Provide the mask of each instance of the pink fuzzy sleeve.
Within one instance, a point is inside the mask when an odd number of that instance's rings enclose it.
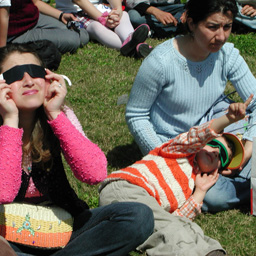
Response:
[[[60,142],[61,147],[64,154],[65,158],[70,166],[76,178],[80,180],[89,184],[96,184],[100,182],[106,178],[107,174],[107,161],[105,155],[97,145],[93,143],[80,132],[71,122],[66,116],[63,112],[57,116],[57,118],[49,122],[49,123]]]
[[[22,172],[21,168],[22,156],[22,138],[23,130],[21,129],[13,128],[5,125],[0,127],[0,204],[11,203],[15,198],[20,188],[21,182],[21,176]]]

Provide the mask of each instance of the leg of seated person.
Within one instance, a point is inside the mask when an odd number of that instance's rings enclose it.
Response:
[[[110,48],[119,49],[121,48],[122,42],[118,35],[115,32],[108,28],[104,26],[100,23],[96,21],[92,21],[88,26],[87,29],[86,29],[90,36],[90,39],[94,40]]]
[[[124,202],[126,201],[139,202],[143,203],[149,206],[153,211],[155,223],[154,233],[142,244],[138,248],[139,250],[146,251],[147,255],[151,256],[166,255],[170,256],[179,255],[191,255],[204,256],[215,250],[219,250],[224,251],[219,242],[204,235],[202,229],[195,223],[184,217],[175,216],[164,210],[157,202],[154,197],[150,196],[147,191],[140,187],[127,182],[128,181],[118,181],[109,183],[100,193],[100,205],[105,205],[110,204],[115,201]]]
[[[13,249],[11,247],[7,241],[1,236],[0,237],[0,256],[15,256],[17,255]]]
[[[129,17],[132,24],[134,28],[137,28],[139,25],[147,23],[146,17],[145,16],[140,14],[137,10],[132,9],[128,11]],[[149,26],[151,25],[149,24],[148,24]]]
[[[15,43],[24,43],[32,41],[43,40],[45,39],[53,42],[57,47],[61,53],[71,52],[72,53],[76,51],[80,47],[88,43],[89,39],[89,35],[85,29],[80,29],[80,33],[73,30],[67,29],[66,25],[58,20],[46,15],[40,14],[39,19],[37,24],[34,28],[15,38],[12,42]]]
[[[119,37],[121,39],[122,43],[126,40],[129,35],[134,32],[134,29],[131,23],[129,16],[127,12],[123,12],[123,14],[121,18],[120,23],[114,30],[115,32]]]
[[[35,255],[40,256],[82,256],[93,255],[126,256],[130,252],[136,249],[137,246],[142,243],[152,234],[154,226],[154,221],[152,212],[150,208],[143,204],[139,203],[127,202],[129,203],[117,203],[93,209],[86,210],[74,218],[73,232],[69,242],[65,248],[57,250],[47,250],[11,244],[18,256],[31,256]]]
[[[65,248],[53,254],[55,256],[70,255],[74,256],[79,255],[107,255],[111,256],[118,255],[127,255],[129,252],[134,250],[140,243],[144,242],[153,231],[154,223],[152,211],[145,204],[133,203],[115,203],[105,206],[85,211],[74,219],[74,231],[68,244]]]

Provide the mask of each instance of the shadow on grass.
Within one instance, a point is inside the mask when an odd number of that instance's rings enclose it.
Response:
[[[135,142],[134,142],[131,144],[118,146],[114,148],[107,153],[107,158],[109,166],[110,166],[117,169],[124,168],[132,164],[136,161],[141,159],[142,157],[142,155],[139,148]]]

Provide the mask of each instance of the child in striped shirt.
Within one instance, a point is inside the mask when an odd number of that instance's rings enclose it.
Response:
[[[243,162],[244,152],[243,146],[241,142],[235,135],[228,133],[221,133],[225,127],[245,117],[245,111],[252,99],[252,94],[245,103],[232,103],[229,107],[227,114],[204,124],[191,128],[188,132],[183,133],[151,151],[141,160],[126,168],[111,173],[103,182],[100,187],[100,204],[103,205],[109,204],[115,201],[134,201],[141,202],[148,205],[153,210],[155,221],[155,233],[167,228],[170,224],[166,213],[173,213],[173,215],[186,217],[192,220],[201,212],[201,208],[204,197],[208,189],[217,181],[219,172],[226,169],[238,169]]]

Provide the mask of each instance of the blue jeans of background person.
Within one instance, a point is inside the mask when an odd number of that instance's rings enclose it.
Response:
[[[18,255],[34,255],[75,256],[87,256],[100,255],[123,256],[127,255],[131,251],[135,250],[137,246],[141,244],[152,234],[154,226],[154,220],[152,210],[146,205],[138,203],[113,203],[109,205],[85,211],[74,219],[74,230],[68,245],[64,248],[56,251],[42,250],[37,249],[31,250],[30,248],[11,243],[11,245]]]
[[[234,208],[244,204],[249,203],[250,197],[250,187],[251,165],[251,158],[241,172],[234,177],[228,177],[220,175],[215,185],[210,188],[206,194],[203,205],[202,210],[210,212],[217,212]],[[205,122],[223,115],[232,101],[223,95],[217,101],[201,121],[201,124]],[[247,121],[245,120],[241,120],[225,128],[224,132],[228,132],[233,133],[236,135],[242,135],[246,129]]]
[[[154,15],[150,15],[146,14],[147,15],[142,15],[137,11],[134,9],[132,9],[128,11],[128,12],[131,22],[134,27],[135,28],[144,23],[148,24],[153,33],[153,36],[160,37],[169,36],[177,30],[177,26],[169,25],[164,25],[156,19]],[[164,5],[154,6],[157,8],[163,11],[171,13],[180,23],[180,18],[182,14],[184,11],[184,4],[170,4],[168,5]]]

